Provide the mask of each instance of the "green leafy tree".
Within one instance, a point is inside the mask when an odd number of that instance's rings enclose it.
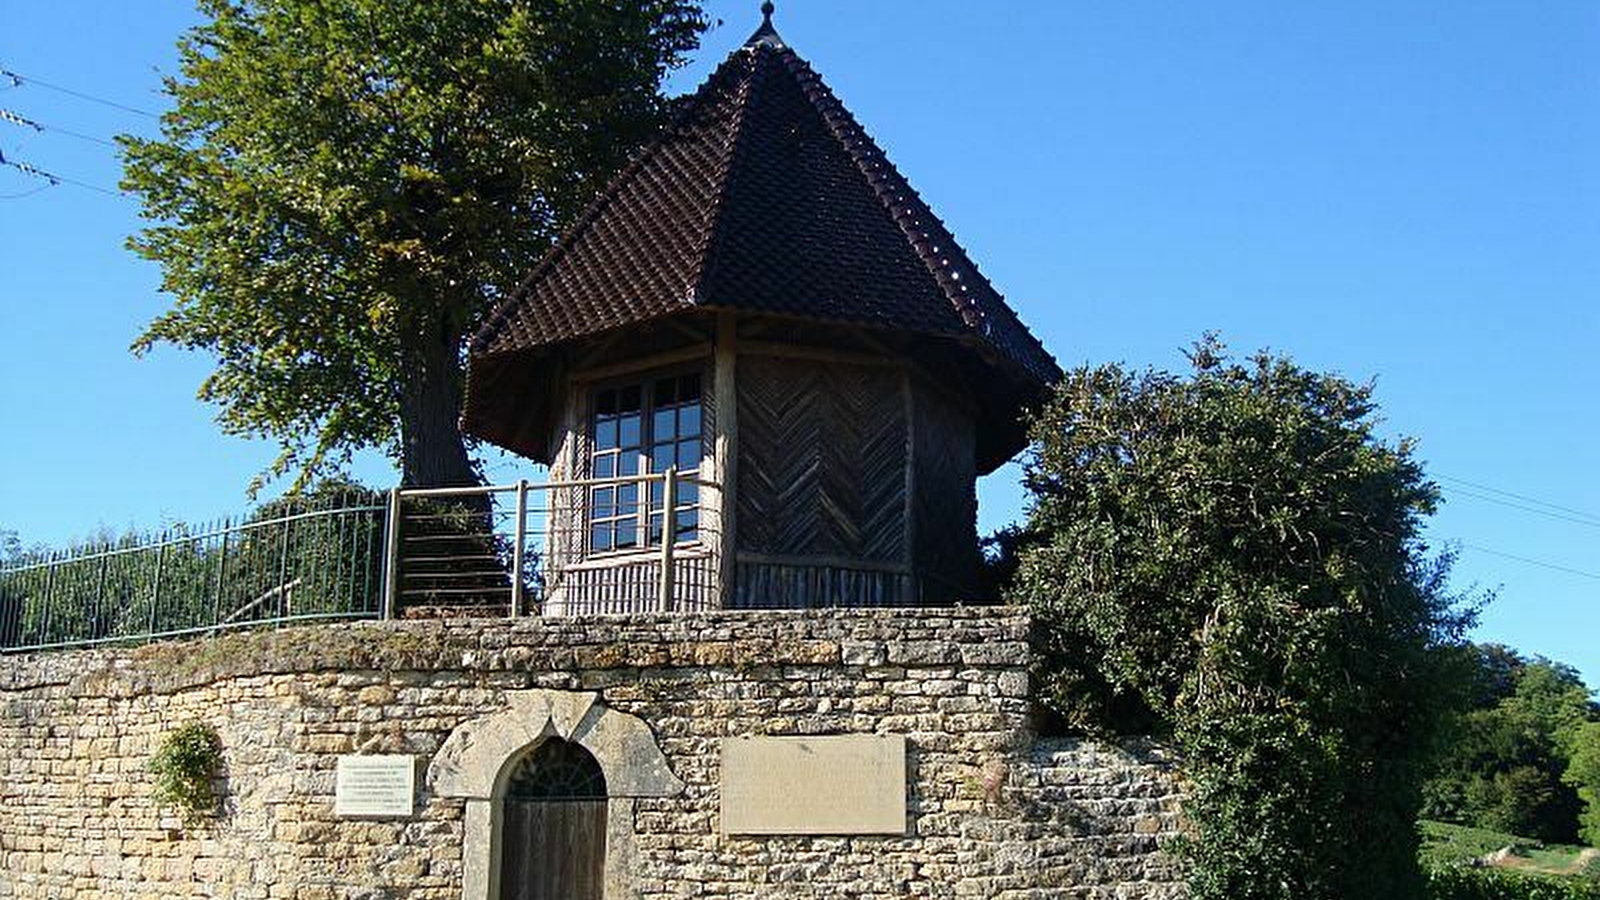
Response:
[[[1456,644],[1467,619],[1444,589],[1448,561],[1427,558],[1418,529],[1438,498],[1406,444],[1391,446],[1374,437],[1372,390],[1265,354],[1235,363],[1210,336],[1194,347],[1190,377],[1105,366],[1071,372],[1033,423],[1034,454],[1026,476],[1034,499],[1012,598],[1030,604],[1042,625],[1041,696],[1067,726],[1083,730],[1148,731],[1170,735],[1184,754],[1193,832],[1182,845],[1196,899],[1413,897],[1420,890],[1414,821],[1429,737],[1442,715],[1450,667],[1440,647]]]
[[[1566,844],[1577,839],[1583,802],[1573,780],[1565,778],[1587,722],[1597,717],[1587,688],[1573,667],[1538,657],[1527,659],[1504,647],[1487,645],[1470,649],[1471,705],[1450,723],[1449,740],[1442,742],[1435,761],[1436,771],[1424,787],[1425,817]]]
[[[1580,834],[1583,840],[1595,847],[1600,848],[1600,721],[1588,721],[1572,737],[1568,767],[1564,775],[1565,782],[1574,788],[1584,804],[1580,820]]]
[[[130,242],[134,251],[158,263],[175,304],[134,342],[141,353],[162,342],[214,352],[218,366],[200,387],[200,397],[220,405],[219,421],[226,432],[273,438],[283,450],[262,480],[297,471],[296,488],[347,461],[354,449],[378,446],[398,458],[406,485],[464,484],[477,476],[458,428],[464,341],[489,307],[524,276],[560,229],[663,119],[662,77],[696,45],[705,22],[696,4],[679,0],[480,0],[470,3],[418,3],[407,0],[198,0],[207,20],[180,41],[180,74],[165,83],[173,102],[157,141],[124,136],[125,187],[140,196],[148,226]]]

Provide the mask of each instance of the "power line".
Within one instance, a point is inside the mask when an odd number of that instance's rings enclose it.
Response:
[[[43,131],[43,126],[36,122],[25,118],[18,114],[0,107],[0,121],[6,121],[24,127],[31,128],[36,131]]]
[[[1600,574],[1545,561],[1509,553],[1473,544],[1463,542],[1459,546],[1475,551],[1509,559],[1527,564],[1596,580],[1600,580]]]
[[[1448,475],[1436,475],[1441,480],[1456,483],[1468,487],[1544,507],[1577,516],[1595,523],[1600,523],[1600,514],[1548,502],[1534,497],[1505,490],[1477,482]]]
[[[50,183],[46,183],[30,190],[17,193],[5,194],[0,194],[0,200],[11,200],[24,199],[49,189],[55,185]]]
[[[45,171],[21,161],[8,159],[0,151],[0,165],[8,166],[32,177],[39,178],[49,182],[49,186],[56,186],[62,184],[67,184],[113,196],[120,196],[121,192]],[[19,199],[14,197],[7,199]]]
[[[0,75],[10,80],[13,87],[32,85],[55,91],[84,100],[153,119],[160,119],[159,115],[136,107],[46,82],[5,69],[0,69]]]
[[[1463,496],[1488,502],[1559,520],[1600,529],[1600,519],[1592,519],[1583,515],[1569,515],[1497,497],[1460,488],[1454,488],[1449,491],[1449,496]]]
[[[115,142],[90,135],[55,126],[47,125],[25,117],[13,111],[0,107],[0,121],[4,121],[42,133],[55,133],[110,147],[116,147]]]

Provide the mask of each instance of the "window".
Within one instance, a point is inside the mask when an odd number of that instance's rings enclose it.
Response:
[[[676,464],[679,475],[698,475],[702,451],[701,376],[697,372],[662,377],[639,383],[604,388],[595,393],[590,474],[594,479],[629,478],[661,473]],[[663,482],[651,482],[642,503],[639,482],[591,487],[589,499],[590,551],[601,552],[659,546],[663,529]],[[676,483],[672,525],[675,543],[698,539],[698,485],[682,481]]]

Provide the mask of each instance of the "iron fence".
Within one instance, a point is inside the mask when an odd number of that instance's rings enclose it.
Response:
[[[130,537],[36,555],[0,570],[0,649],[32,650],[152,639],[249,626],[314,619],[374,617],[380,611],[374,599],[380,589],[385,508],[378,493],[364,492],[336,496],[275,501],[243,521],[224,521],[208,527],[176,526],[154,537]]]
[[[696,610],[714,608],[723,576],[719,552],[720,498],[716,484],[671,471],[640,476],[428,490],[361,491],[275,501],[241,522],[226,521],[207,528],[176,527],[159,536],[112,541],[36,555],[0,569],[0,650],[15,652],[137,641],[324,619],[352,619],[426,615],[564,615]]]

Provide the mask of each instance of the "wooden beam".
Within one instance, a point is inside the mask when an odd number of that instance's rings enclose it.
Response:
[[[911,575],[911,567],[902,562],[889,562],[828,555],[811,555],[777,554],[753,552],[738,552],[737,557],[739,563],[749,565],[762,565],[817,568],[832,568],[855,571],[887,573],[901,575]]]
[[[712,355],[712,350],[703,344],[659,353],[602,366],[592,367],[576,372],[573,377],[573,384],[579,387],[599,381],[698,360],[702,360]]]
[[[833,363],[894,368],[903,368],[904,360],[899,357],[886,357],[865,353],[802,345],[796,345],[765,341],[755,341],[746,339],[739,344],[740,353],[785,358],[794,358]]]

